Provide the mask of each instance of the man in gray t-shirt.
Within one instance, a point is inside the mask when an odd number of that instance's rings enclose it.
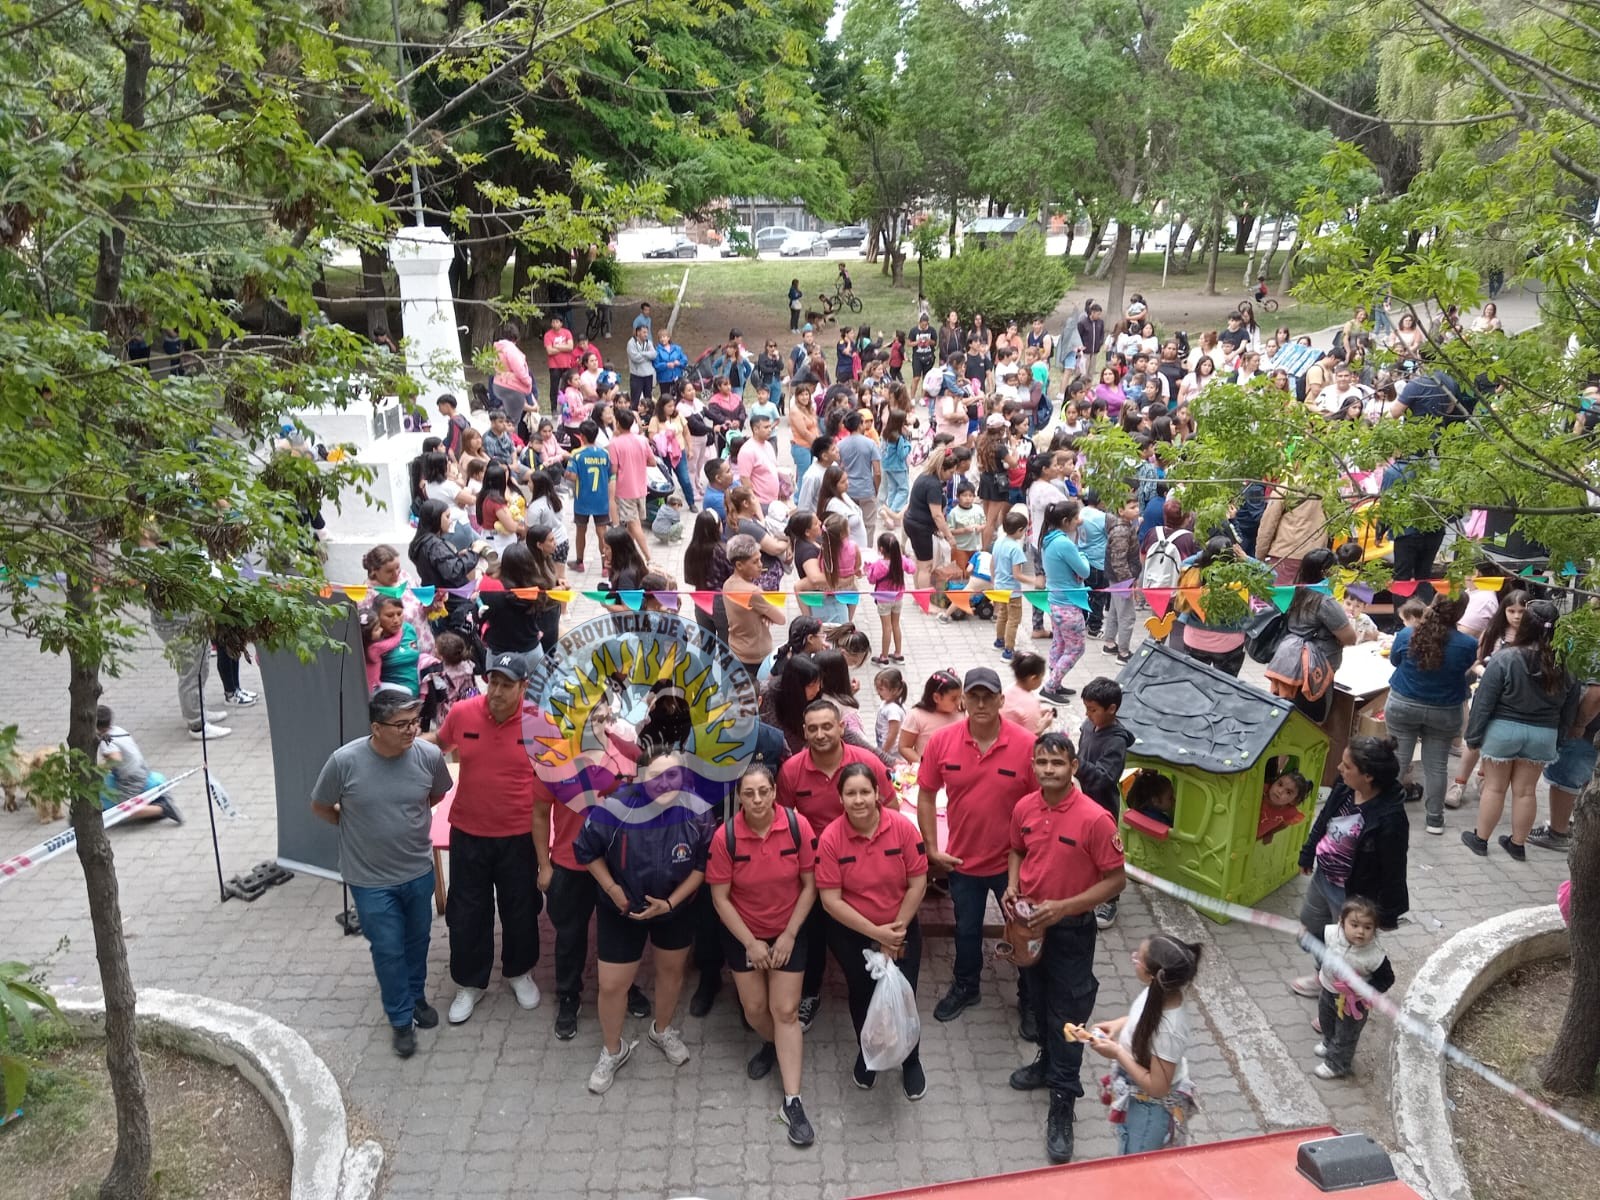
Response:
[[[882,482],[881,451],[877,443],[860,432],[863,423],[860,411],[850,411],[844,416],[843,425],[847,435],[838,445],[839,461],[846,473],[848,494],[860,506],[868,545],[874,545],[876,538],[877,495]]]
[[[443,754],[434,744],[419,741],[421,700],[405,689],[383,685],[369,701],[370,737],[343,745],[330,756],[312,789],[311,804],[316,815],[340,827],[340,873],[349,887],[368,941],[396,1054],[409,1058],[415,1050],[414,1026],[434,1028],[439,1014],[426,1002],[425,989],[434,887],[430,837],[431,809],[454,785]]]

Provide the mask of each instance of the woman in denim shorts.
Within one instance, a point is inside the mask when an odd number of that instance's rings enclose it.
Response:
[[[1484,778],[1475,830],[1463,830],[1462,842],[1477,855],[1487,856],[1489,839],[1502,816],[1507,789],[1512,794],[1512,831],[1498,838],[1499,845],[1516,861],[1525,860],[1525,846],[1536,812],[1535,788],[1543,766],[1557,761],[1559,734],[1572,726],[1576,714],[1579,688],[1555,659],[1552,642],[1558,612],[1551,602],[1540,600],[1529,603],[1512,645],[1495,652],[1489,660],[1472,703],[1465,739],[1467,745],[1481,752]]]
[[[1532,828],[1528,838],[1530,844],[1565,853],[1570,847],[1570,824],[1577,797],[1592,775],[1596,764],[1597,753],[1595,738],[1600,735],[1600,681],[1592,681],[1584,685],[1579,703],[1579,711],[1574,728],[1559,741],[1557,760],[1546,767],[1543,773],[1549,788],[1549,822]]]

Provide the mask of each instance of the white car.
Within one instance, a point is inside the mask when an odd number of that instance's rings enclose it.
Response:
[[[789,227],[781,225],[775,225],[762,228],[756,232],[754,239],[755,248],[759,252],[779,249],[786,240],[793,236],[796,232]]]
[[[820,234],[811,232],[795,232],[778,247],[780,256],[785,257],[792,257],[804,255],[826,256],[830,249],[828,239]]]

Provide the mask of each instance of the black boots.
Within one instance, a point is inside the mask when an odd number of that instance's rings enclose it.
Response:
[[[1049,1160],[1054,1164],[1065,1164],[1072,1160],[1074,1140],[1073,1126],[1075,1098],[1059,1092],[1052,1092],[1046,1127],[1046,1149]]]

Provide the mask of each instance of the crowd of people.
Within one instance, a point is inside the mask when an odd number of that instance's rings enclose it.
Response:
[[[427,908],[433,893],[427,810],[452,788],[445,754],[460,761],[450,816],[450,1024],[467,1022],[489,986],[499,913],[502,975],[523,1008],[538,1007],[539,914],[545,906],[555,931],[556,1037],[576,1037],[593,917],[601,1049],[588,1086],[603,1093],[636,1050],[625,1020],[651,1018],[644,1037],[676,1066],[691,1053],[674,1022],[691,958],[699,973],[689,1012],[709,1012],[728,968],[756,1043],[748,1075],[781,1077],[780,1114],[797,1145],[815,1137],[800,1098],[804,1049],[831,956],[859,1036],[874,987],[862,951],[880,950],[917,988],[923,951],[918,912],[930,887],[947,892],[955,914],[955,964],[932,1015],[949,1022],[980,999],[984,913],[991,897],[1040,940],[1039,960],[1018,972],[1018,1028],[1039,1050],[1010,1086],[1047,1091],[1046,1154],[1069,1161],[1084,1047],[1111,1061],[1105,1093],[1126,1152],[1181,1142],[1192,1097],[1183,1062],[1198,949],[1154,931],[1134,956],[1142,991],[1127,1017],[1096,1023],[1095,935],[1115,922],[1125,879],[1117,821],[1129,735],[1116,719],[1122,689],[1103,675],[1076,692],[1065,680],[1094,646],[1109,673],[1130,660],[1139,588],[1175,590],[1172,645],[1206,666],[1238,676],[1249,630],[1184,601],[1217,561],[1254,559],[1297,588],[1266,670],[1267,686],[1322,721],[1345,647],[1379,633],[1350,589],[1363,547],[1315,497],[1282,480],[1244,486],[1228,522],[1197,531],[1162,463],[1161,444],[1204,436],[1205,389],[1258,376],[1333,420],[1454,419],[1472,403],[1441,371],[1392,380],[1367,365],[1376,339],[1423,359],[1431,337],[1474,336],[1456,323],[1422,334],[1412,313],[1372,329],[1359,310],[1332,351],[1293,375],[1278,365],[1291,331],[1264,332],[1246,304],[1219,332],[1157,338],[1154,312],[1137,296],[1110,328],[1094,302],[1061,331],[928,316],[889,338],[840,328],[830,359],[810,323],[786,351],[775,338],[748,347],[736,329],[714,356],[693,365],[641,305],[619,371],[554,321],[544,340],[550,392],[542,398],[514,327],[497,344],[502,370],[477,398],[490,414],[487,434],[441,396],[442,427],[414,464],[416,534],[407,551],[415,582],[438,589],[431,611],[396,589],[407,577],[395,548],[373,548],[363,614],[373,727],[330,759],[312,801],[341,831],[342,870],[360,910],[398,1054],[439,1021],[426,996]],[[1593,764],[1600,684],[1571,680],[1552,655],[1553,605],[1519,590],[1436,596],[1424,583],[1392,635],[1391,741],[1354,737],[1300,858],[1309,882],[1301,923],[1382,991],[1393,976],[1377,942],[1406,909],[1407,801],[1422,802],[1427,832],[1439,833],[1474,769],[1482,775],[1477,823],[1461,839],[1484,855],[1511,794],[1511,829],[1498,843],[1516,860],[1527,844],[1564,849],[1574,800]],[[677,609],[724,645],[760,688],[761,750],[737,782],[707,784],[682,743],[594,711],[609,741],[603,806],[578,802],[594,783],[541,778],[521,739],[542,698],[527,691],[533,657],[556,651],[572,587],[598,594],[611,612]],[[994,620],[994,664],[905,678],[904,598],[923,588],[940,621]],[[1348,1075],[1364,1012],[1327,968],[1291,986],[1320,1000],[1321,1078]],[[1085,486],[1086,443],[1111,424],[1130,432],[1138,453],[1116,495]],[[1434,579],[1439,531],[1394,530],[1397,579]],[[918,1048],[898,1064],[908,1100],[928,1088]],[[651,560],[687,525],[680,572]],[[654,946],[653,998],[635,984],[645,943]],[[1534,826],[1539,774],[1551,783],[1550,821]],[[857,1087],[873,1088],[877,1075],[859,1055],[849,1069]],[[798,593],[802,615],[790,621],[773,592]],[[1061,717],[1076,695],[1085,716],[1070,736]],[[632,823],[616,813],[649,808],[669,817]],[[852,674],[871,662],[871,701]],[[1291,804],[1312,786],[1294,777]]]

